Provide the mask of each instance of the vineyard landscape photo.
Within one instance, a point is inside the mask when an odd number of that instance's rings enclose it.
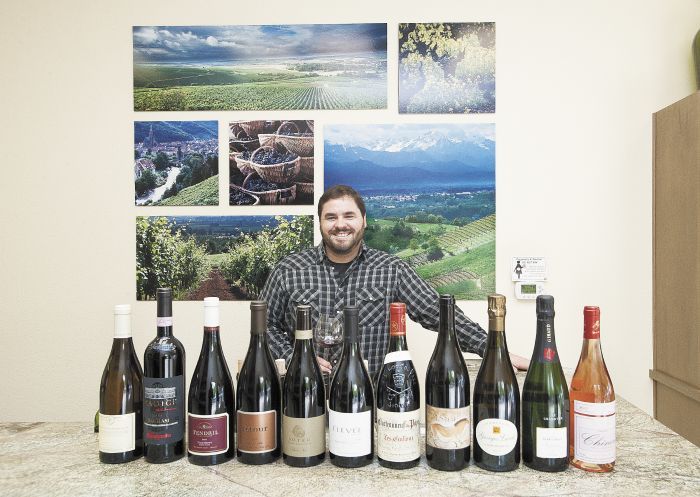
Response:
[[[137,217],[136,222],[136,274],[137,300],[153,300],[158,287],[172,287],[175,300],[200,300],[206,297],[218,297],[222,300],[253,300],[257,297],[274,265],[285,256],[312,246],[313,242],[313,217],[304,215],[294,216],[215,216]]]
[[[326,110],[346,109],[382,109],[387,107],[387,24],[357,24],[194,26],[133,26],[133,94],[135,111],[261,110],[320,109]]]
[[[364,237],[368,245],[391,253],[408,262],[418,274],[440,293],[449,293],[462,300],[482,300],[495,290],[495,127],[492,123],[476,124],[333,125],[324,127],[324,188],[337,184],[349,184],[361,194],[366,204],[368,226]]]

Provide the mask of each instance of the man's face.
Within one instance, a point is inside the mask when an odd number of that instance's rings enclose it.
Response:
[[[325,245],[327,254],[331,259],[338,258],[344,259],[350,256],[352,259],[356,255],[363,238],[366,225],[366,218],[361,213],[354,200],[350,197],[342,197],[337,199],[333,199],[325,203],[321,212],[320,225],[321,234]]]

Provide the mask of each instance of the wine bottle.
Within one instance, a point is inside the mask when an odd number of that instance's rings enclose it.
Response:
[[[511,471],[518,467],[520,459],[519,429],[520,423],[520,395],[518,385],[508,353],[505,334],[506,298],[502,295],[488,295],[489,327],[486,352],[477,375],[474,388],[473,411],[474,439],[473,457],[476,464],[483,469],[494,471]]]
[[[344,342],[341,358],[335,369],[330,388],[329,403],[329,454],[331,462],[337,466],[351,468],[364,466],[372,462],[374,455],[374,421],[373,417],[374,393],[370,376],[362,360],[358,332],[358,307],[349,306],[344,309]]]
[[[586,306],[584,310],[584,336],[581,355],[571,382],[570,397],[570,407],[572,414],[569,445],[571,465],[592,472],[608,472],[613,470],[616,458],[616,406],[614,389],[603,356],[600,343],[600,311],[598,307]]]
[[[144,456],[147,461],[153,463],[167,463],[181,458],[184,454],[185,402],[185,350],[181,343],[173,335],[172,306],[172,290],[168,288],[158,288],[156,292],[157,308],[157,337],[147,345],[144,355]]]
[[[548,295],[539,295],[536,301],[537,324],[535,345],[527,375],[523,386],[522,401],[522,455],[524,464],[534,470],[553,472],[566,470],[568,463],[569,394],[568,389],[557,351],[554,330],[554,298]]]
[[[323,380],[317,361],[312,336],[310,305],[301,305],[297,307],[296,322],[295,345],[285,378],[283,390],[282,441],[283,460],[286,464],[296,467],[306,467],[318,465],[325,459],[326,441],[325,433],[326,423],[326,401]]]
[[[439,301],[440,317],[437,343],[429,363],[426,375],[426,425],[426,457],[429,467],[445,471],[456,471],[465,467],[470,458],[470,385],[468,371],[456,338],[454,315],[455,301],[453,295],[441,295]]]
[[[237,408],[237,455],[240,461],[247,464],[264,464],[273,462],[278,459],[281,453],[280,441],[281,423],[281,390],[279,378],[267,342],[267,305],[265,301],[254,301],[250,303],[251,315],[251,334],[249,346],[239,374],[236,402]]]
[[[141,457],[143,450],[143,427],[142,423],[143,401],[142,394],[143,372],[133,346],[131,326],[131,305],[118,305],[114,307],[115,324],[112,348],[101,379],[99,405],[99,460],[104,463],[124,463]]]
[[[390,338],[388,350],[380,370],[376,394],[377,406],[376,412],[377,422],[377,453],[379,464],[392,469],[406,469],[416,466],[420,459],[420,392],[418,378],[408,350],[406,338],[406,308],[404,303],[391,303],[390,308]]]
[[[190,383],[188,398],[188,461],[197,465],[216,465],[227,461],[234,457],[235,409],[235,398],[231,375],[224,356],[221,344],[219,322],[219,298],[207,296],[204,300],[204,334],[201,352]]]

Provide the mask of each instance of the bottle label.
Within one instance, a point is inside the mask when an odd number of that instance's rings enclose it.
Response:
[[[121,453],[135,450],[136,420],[135,413],[131,413],[122,415],[110,415],[99,413],[99,451],[106,453]]]
[[[188,453],[195,455],[215,455],[224,453],[229,450],[229,417],[228,413],[217,414],[213,415],[196,415],[188,412]]]
[[[567,430],[565,427],[561,428],[550,428],[536,427],[536,457],[541,458],[563,458],[567,457]]]
[[[574,401],[574,457],[579,460],[594,464],[609,464],[615,462],[616,456],[616,425],[615,402],[605,403],[591,403],[579,401]]]
[[[371,453],[372,423],[370,410],[364,412],[354,413],[344,413],[335,411],[329,409],[329,451],[336,455],[346,457],[354,457],[365,456]]]
[[[502,456],[511,452],[515,447],[518,440],[518,431],[516,426],[512,422],[502,419],[489,418],[481,420],[477,425],[475,431],[476,435],[476,440],[482,450],[491,455],[496,456]]]
[[[308,340],[312,339],[313,335],[313,331],[311,330],[296,330],[295,333],[295,339],[300,340]]]
[[[273,410],[261,412],[247,412],[239,410],[237,414],[238,450],[245,453],[264,453],[274,450],[278,447],[277,428],[277,411]]]
[[[470,446],[470,427],[469,406],[461,408],[440,408],[426,405],[426,443],[432,447],[440,449],[462,449]]]
[[[150,445],[162,445],[175,443],[181,441],[184,435],[184,376],[180,375],[169,378],[155,378],[143,377],[144,390],[143,409],[144,435],[144,442]]]
[[[310,418],[298,418],[282,415],[282,432],[283,436],[282,447],[284,454],[294,457],[307,457],[316,456],[325,453],[326,448],[325,443],[326,439],[325,432],[326,423],[325,414]]]
[[[398,362],[407,361],[411,361],[411,356],[409,351],[406,350],[402,351],[389,352],[384,359],[384,364],[388,364]]]
[[[391,462],[406,462],[414,460],[420,457],[420,409],[406,412],[393,412],[377,409],[377,451],[378,457]]]
[[[172,327],[173,325],[173,320],[172,316],[168,317],[157,317],[157,327]]]

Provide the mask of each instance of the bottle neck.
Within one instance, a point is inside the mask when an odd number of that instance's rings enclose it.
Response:
[[[582,347],[580,359],[581,362],[586,361],[602,361],[602,352],[600,340],[599,338],[585,338],[584,336]]]
[[[535,353],[533,359],[543,362],[552,362],[558,357],[554,329],[554,318],[549,316],[540,318],[538,315],[537,324],[537,330],[535,346]]]
[[[157,336],[160,337],[172,337],[173,335],[173,329],[172,325],[168,326],[157,326]]]
[[[438,334],[438,342],[443,345],[450,345],[456,342],[454,311],[454,305],[446,304],[441,304],[440,309],[440,314]]]
[[[121,355],[125,353],[135,353],[132,337],[114,337],[112,347],[112,354]]]
[[[203,349],[212,350],[221,348],[220,335],[220,327],[209,327],[205,326],[203,334]]]
[[[388,352],[392,352],[403,351],[408,350],[406,338],[405,334],[401,335],[390,335],[389,348]]]
[[[507,352],[507,346],[503,320],[502,318],[500,323],[495,323],[495,325],[492,324],[492,320],[490,320],[490,324],[487,339],[487,349],[491,350],[494,349],[503,351],[504,353]]]

